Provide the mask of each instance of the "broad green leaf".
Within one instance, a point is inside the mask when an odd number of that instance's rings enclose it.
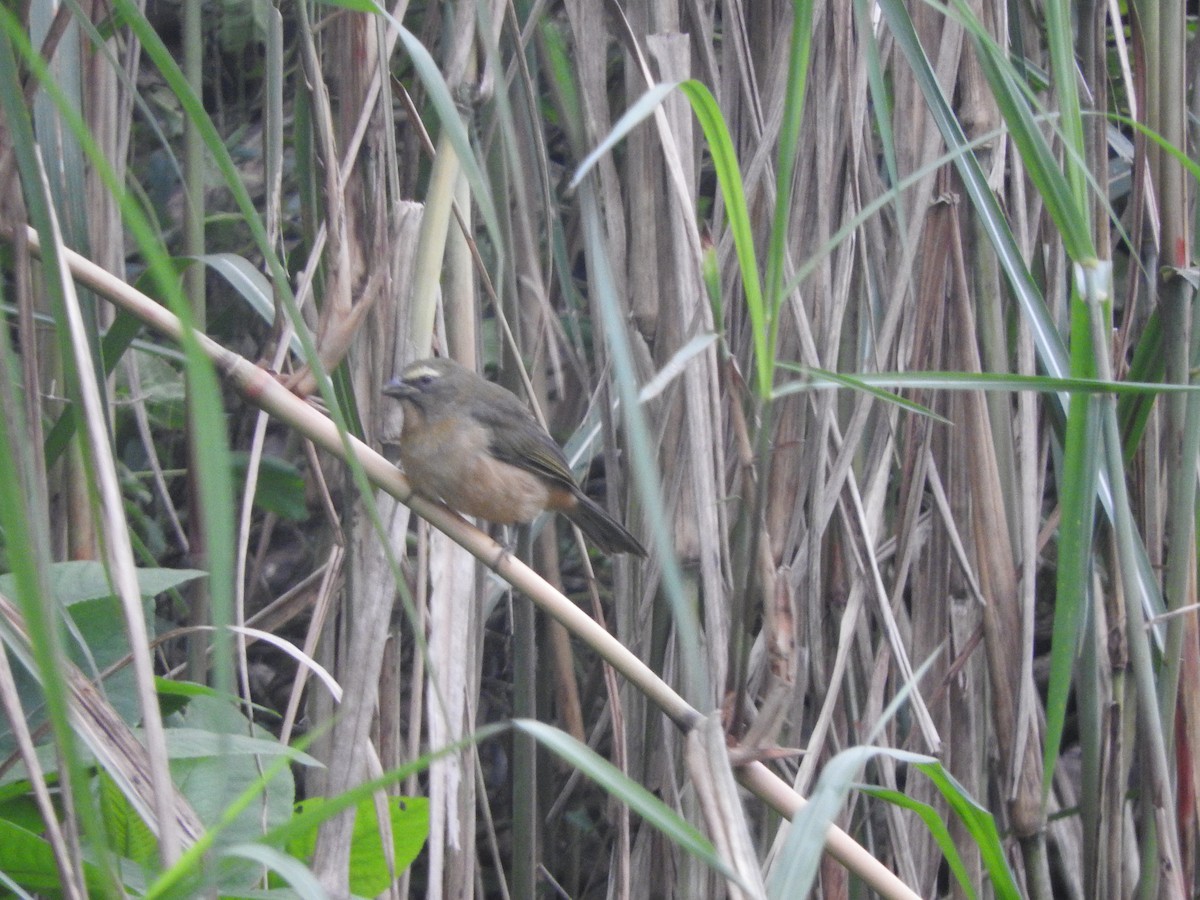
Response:
[[[308,517],[305,481],[298,468],[287,461],[275,456],[263,456],[259,463],[254,500],[256,506],[289,521],[302,521]],[[245,482],[250,455],[236,450],[231,454],[236,476],[241,483]]]
[[[166,729],[167,749],[172,760],[204,759],[248,755],[270,757],[281,755],[288,756],[293,763],[309,766],[322,767],[321,763],[313,757],[299,750],[279,742],[262,729],[256,727],[255,731],[262,736],[225,733],[199,728],[173,728]]]
[[[379,827],[374,798],[367,798],[356,805],[350,856],[349,884],[352,893],[363,896],[375,896],[385,892],[393,880],[390,873]],[[417,856],[429,836],[429,805],[427,797],[391,797],[386,799],[392,833],[396,875],[403,872]],[[315,848],[317,830],[315,826],[291,839],[287,845],[288,852],[299,859],[309,860]],[[327,801],[323,798],[315,797],[297,804],[297,813],[315,810]]]
[[[52,848],[48,842],[36,834],[0,818],[0,870],[15,882],[30,891],[54,893],[60,888],[61,883]],[[104,882],[98,869],[90,863],[84,862],[83,871],[85,882],[93,896],[102,896]]]
[[[211,829],[220,825],[219,840],[223,845],[257,840],[266,832],[291,818],[295,794],[291,765],[296,762],[318,765],[311,757],[280,743],[266,730],[249,722],[238,709],[221,700],[198,696],[179,715],[184,727],[166,729],[165,733],[173,779],[205,825]],[[247,799],[240,811],[234,813],[235,801],[243,796]]]
[[[113,596],[104,565],[96,561],[67,561],[52,564],[48,571],[49,581],[56,597],[63,605],[70,606],[84,601]],[[136,571],[140,594],[144,597],[153,597],[160,593],[177,588],[193,580],[207,576],[204,571],[194,569],[140,568]],[[0,593],[11,596],[14,588],[11,574],[0,575]]]
[[[146,868],[153,868],[158,860],[158,842],[154,833],[136,811],[112,779],[102,771],[98,774],[101,811],[110,847],[123,858],[131,860]]]

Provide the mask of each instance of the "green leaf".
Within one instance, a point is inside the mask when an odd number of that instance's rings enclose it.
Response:
[[[325,900],[328,896],[315,876],[302,862],[271,847],[260,844],[241,844],[225,848],[222,855],[226,858],[237,858],[253,862],[271,870],[272,874],[283,880],[294,893],[286,896],[297,896],[305,900]]]
[[[375,896],[387,890],[393,879],[389,869],[378,822],[374,798],[367,798],[356,805],[350,856],[349,886],[354,895]],[[392,832],[396,874],[403,872],[417,856],[428,837],[429,825],[428,799],[421,797],[387,797],[386,802]],[[289,839],[287,851],[299,859],[309,860],[315,848],[318,827],[314,825]],[[314,796],[296,805],[297,814],[312,812],[327,802],[324,798]]]
[[[259,463],[254,501],[256,506],[289,521],[304,521],[308,516],[305,482],[299,470],[294,465],[278,457],[263,456]],[[235,450],[231,455],[236,477],[244,484],[249,466],[249,454]]]
[[[977,895],[970,881],[969,875],[939,811],[932,806],[909,797],[901,792],[869,785],[859,785],[858,790],[871,796],[916,813],[922,820],[941,849],[949,867],[959,882],[964,894],[973,900]]]
[[[1135,347],[1128,372],[1129,380],[1142,381],[1160,381],[1165,374],[1165,356],[1163,352],[1163,332],[1159,308],[1156,306],[1151,312]],[[1117,403],[1126,462],[1131,462],[1144,434],[1154,407],[1154,395],[1139,395],[1131,397],[1121,397]]]
[[[56,895],[61,883],[52,848],[46,840],[33,833],[10,822],[0,820],[0,871],[27,890]],[[98,868],[91,863],[83,862],[83,872],[85,883],[94,896],[102,896],[104,881]]]
[[[276,312],[273,288],[265,275],[245,257],[231,253],[214,253],[197,257],[188,261],[202,263],[221,275],[254,312],[268,325],[274,324]],[[298,336],[293,332],[289,345],[294,354],[302,357],[303,349]]]
[[[769,895],[774,898],[807,896],[815,878],[824,845],[824,836],[854,783],[857,775],[872,757],[884,755],[909,765],[928,776],[972,835],[988,870],[996,896],[1008,900],[1019,900],[1020,895],[1008,865],[994,820],[933,757],[890,748],[854,747],[837,754],[825,767],[809,799],[809,804],[794,817],[779,864],[773,873],[769,886]]]
[[[915,768],[928,776],[967,828],[980,852],[992,881],[992,885],[997,897],[1015,900],[1019,900],[1020,894],[1008,862],[1000,834],[992,814],[977,802],[953,776],[945,770],[940,761],[928,758],[923,761],[918,759],[913,762]]]
[[[1006,51],[995,43],[964,3],[956,3],[955,8],[975,46],[977,59],[1024,164],[1025,170],[1040,194],[1069,255],[1076,261],[1093,258],[1095,250],[1090,231],[1090,210],[1082,195],[1082,181],[1079,192],[1073,191],[1043,133],[1026,96],[1026,90],[1014,73]],[[1056,87],[1059,92],[1074,87],[1074,57],[1067,49],[1072,64],[1069,71],[1060,70],[1056,59]],[[1073,110],[1061,110],[1061,120],[1068,130],[1079,128],[1077,97]],[[1069,141],[1068,159],[1081,142]],[[1078,165],[1069,164],[1074,180],[1078,180]]]
[[[264,730],[256,727],[257,737],[244,734],[218,732],[200,728],[173,728],[165,729],[166,742],[168,754],[172,760],[204,759],[231,756],[250,755],[268,757],[283,755],[290,757],[293,763],[322,768],[321,763],[313,757],[299,750],[281,743]]]
[[[507,726],[496,724],[482,727],[470,736],[440,749],[426,754],[411,762],[379,777],[363,783],[333,798],[326,798],[326,802],[298,814],[290,821],[272,831],[264,840],[274,846],[282,846],[297,836],[314,828],[331,817],[353,807],[387,786],[398,783],[412,774],[425,770],[433,761],[459,751],[464,747],[487,740],[507,730]]]
[[[600,157],[618,143],[631,130],[654,111],[676,87],[687,97],[703,131],[717,176],[742,275],[742,280],[756,353],[756,389],[764,397],[769,393],[771,375],[769,363],[772,359],[769,349],[768,311],[764,301],[744,185],[732,139],[715,98],[707,87],[699,81],[691,80],[675,84],[665,83],[652,86],[623,115],[596,149],[585,158],[571,178],[571,187],[576,186]]]
[[[371,13],[376,12],[378,8],[374,0],[321,0],[321,2],[330,5],[357,12]]]
[[[794,366],[784,363],[780,368],[789,368],[799,371],[808,376],[806,380],[801,382],[793,382],[776,389],[771,396],[775,398],[807,389],[818,385],[842,387],[868,394],[887,403],[892,403],[908,411],[931,418],[944,424],[952,424],[949,420],[924,406],[875,386],[867,379],[857,375],[853,376],[839,374],[825,370],[805,367]]]
[[[183,710],[194,697],[204,697],[220,700],[232,707],[237,707],[245,702],[238,695],[222,692],[208,686],[191,682],[168,679],[155,676],[155,687],[164,716]],[[268,717],[279,718],[276,711],[256,703],[253,707],[255,713]]]
[[[1048,797],[1060,750],[1073,678],[1092,596],[1091,587],[1095,530],[1096,489],[1103,467],[1100,406],[1096,397],[1071,395],[1063,446],[1062,469],[1058,487],[1061,509],[1058,543],[1053,627],[1046,706],[1046,728],[1043,740],[1043,796]],[[1071,374],[1082,377],[1094,377],[1095,366],[1090,335],[1090,310],[1076,289],[1070,296]],[[1094,670],[1085,677],[1095,677]]]
[[[717,176],[741,274],[741,282],[750,319],[755,351],[756,393],[763,398],[769,395],[773,373],[773,352],[769,346],[770,332],[768,325],[769,313],[763,293],[745,189],[732,139],[715,98],[705,85],[699,81],[689,80],[679,86],[689,101],[703,131]]]
[[[249,722],[238,709],[219,699],[195,696],[181,715],[185,727],[166,729],[165,734],[173,780],[192,805],[201,821],[210,828],[222,824],[221,842],[232,844],[256,841],[265,832],[291,819],[295,794],[291,765],[273,766],[276,761],[299,762],[308,765],[318,765],[311,757],[281,743],[264,729]],[[244,809],[230,820],[227,815],[233,800],[253,791]],[[267,770],[273,773],[264,780]]]
[[[44,572],[51,594],[68,610],[66,652],[69,658],[85,672],[95,676],[126,659],[130,652],[122,604],[112,593],[103,564],[92,561],[73,561],[48,565]],[[135,675],[131,667],[122,667],[106,677],[103,686],[107,700],[126,722],[133,724],[141,719]],[[137,569],[140,593],[147,598],[204,575],[200,570]],[[30,727],[37,729],[45,719],[45,696],[36,679],[22,666],[13,672]],[[9,754],[14,748],[8,722],[0,716],[0,756]],[[0,576],[0,593],[8,594],[14,589],[13,574]],[[150,604],[147,600],[144,609],[150,634],[154,633]]]
[[[51,564],[48,571],[49,582],[55,596],[63,605],[68,606],[94,599],[114,596],[103,564],[95,561],[68,561]],[[174,589],[195,579],[207,576],[204,571],[192,569],[140,568],[136,570],[140,594],[144,597],[153,597],[162,592]],[[11,574],[0,575],[0,593],[12,596],[15,589]]]
[[[1009,373],[936,371],[924,372],[867,372],[850,375],[789,363],[780,363],[781,367],[805,375],[805,380],[780,385],[775,392],[776,397],[814,389],[847,387],[858,390],[874,391],[883,388],[955,391],[1031,392],[1057,394],[1110,394],[1148,396],[1152,398],[1158,394],[1194,393],[1200,390],[1200,385],[1137,381],[1114,381],[1085,377],[1057,377],[1013,374]]]
[[[117,363],[132,343],[142,327],[142,322],[125,310],[118,310],[114,319],[101,341],[101,355],[104,374],[111,374]],[[68,404],[56,421],[45,438],[43,451],[46,468],[51,468],[73,437],[77,427],[76,408],[75,404]]]
[[[740,879],[726,864],[705,837],[693,826],[641,785],[631,779],[590,748],[560,730],[534,720],[518,719],[512,722],[516,729],[533,737],[540,744],[596,783],[613,797],[627,806],[664,835],[679,848],[691,854],[723,876],[740,884]]]
[[[33,796],[30,782],[26,778],[0,788],[0,819],[36,833],[44,828],[41,812]],[[53,785],[57,779],[52,777],[46,779],[47,785]]]
[[[98,775],[101,813],[110,847],[122,857],[133,861],[144,867],[153,867],[157,862],[158,842],[154,833],[136,811],[111,777],[101,770]]]

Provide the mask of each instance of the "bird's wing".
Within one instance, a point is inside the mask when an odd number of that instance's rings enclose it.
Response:
[[[565,456],[558,445],[537,422],[527,408],[506,392],[503,396],[492,395],[472,410],[474,417],[488,428],[491,436],[490,450],[498,459],[542,477],[553,484],[574,492],[578,489]]]

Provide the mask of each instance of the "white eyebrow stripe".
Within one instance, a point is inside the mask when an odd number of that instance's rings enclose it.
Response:
[[[433,377],[439,377],[439,372],[432,367],[423,365],[406,371],[404,377],[406,381],[411,379],[428,376]]]

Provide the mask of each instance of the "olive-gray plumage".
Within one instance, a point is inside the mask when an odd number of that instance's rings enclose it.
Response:
[[[603,552],[646,554],[638,540],[584,493],[577,483],[560,448],[516,395],[450,360],[431,358],[413,363],[383,389],[385,394],[401,401],[405,412],[399,444],[401,462],[418,492],[439,498],[460,512],[502,524],[531,521],[544,510],[564,512]]]

